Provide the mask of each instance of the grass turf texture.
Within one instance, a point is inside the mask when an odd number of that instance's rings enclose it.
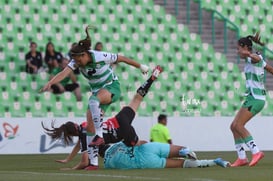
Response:
[[[57,159],[63,159],[67,155],[61,154],[39,155],[0,155],[0,180],[13,181],[46,181],[50,180],[59,181],[73,181],[77,180],[84,181],[86,180],[99,181],[109,180],[113,181],[154,180],[166,180],[170,181],[174,180],[201,181],[240,181],[244,180],[251,181],[267,181],[273,179],[273,152],[265,152],[265,157],[254,167],[247,166],[234,168],[222,168],[217,166],[208,168],[191,168],[183,169],[179,168],[175,169],[154,169],[132,170],[118,170],[100,169],[96,171],[87,171],[83,170],[73,171],[61,171],[60,168],[71,167],[79,161],[81,155],[79,155],[71,162],[67,164],[61,164],[53,161]],[[198,152],[199,159],[207,159],[221,157],[232,162],[236,159],[236,152]],[[102,164],[102,160],[100,160],[101,166]]]

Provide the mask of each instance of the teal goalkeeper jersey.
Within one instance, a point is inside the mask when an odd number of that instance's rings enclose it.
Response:
[[[80,67],[79,68],[83,76],[87,79],[90,86],[92,92],[96,92],[100,89],[107,85],[111,84],[113,80],[118,80],[117,76],[114,73],[112,69],[111,64],[116,62],[117,60],[118,55],[116,54],[111,53],[92,50],[89,50],[89,52],[92,57],[92,62],[87,64],[84,68]],[[74,70],[78,67],[76,64],[75,60],[72,59],[70,63],[67,65],[73,70]]]
[[[104,167],[106,168],[123,169],[133,169],[156,168],[164,168],[166,164],[166,159],[169,155],[170,150],[170,146],[169,144],[157,143],[149,143],[143,144],[139,146],[130,147],[126,146],[123,142],[114,143],[111,147],[106,150],[104,160]]]
[[[135,152],[136,147],[127,147],[123,142],[119,142],[117,143],[116,143],[109,148],[107,150],[105,154],[104,161],[104,167],[107,168],[127,169],[130,169],[139,168],[139,164],[137,158],[137,157],[134,152]]]

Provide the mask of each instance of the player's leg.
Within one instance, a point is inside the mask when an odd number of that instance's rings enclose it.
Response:
[[[96,135],[98,135],[101,139],[103,136],[102,131],[103,133],[102,125],[102,121],[103,121],[102,117],[103,113],[105,113],[110,104],[119,100],[121,92],[120,87],[120,85],[118,81],[113,81],[112,84],[106,86],[102,89],[101,89],[96,93],[94,95],[96,99],[94,102],[92,115],[94,123],[95,123]]]
[[[220,158],[218,158],[214,160],[197,160],[185,159],[187,160],[181,159],[172,159],[168,158],[167,160],[166,158],[166,163],[165,168],[200,168],[209,167],[217,165],[225,168],[228,167],[230,167],[230,163],[227,161],[223,160]]]
[[[99,136],[100,137],[102,137],[101,118],[101,112],[100,103],[101,101],[105,103],[106,102],[110,103],[111,101],[111,93],[110,93],[106,90],[100,90],[97,96],[93,95],[89,98],[88,109],[90,110],[92,121],[94,124],[95,134]],[[101,97],[106,96],[103,98]],[[87,131],[89,131],[88,128]],[[88,119],[87,121],[89,121]]]
[[[105,143],[102,137],[102,112],[100,108],[100,101],[97,97],[93,96],[91,96],[89,100],[89,108],[87,114],[87,127],[91,126],[89,127],[92,132],[87,132],[87,143],[93,146],[88,146],[89,166],[84,169],[88,170],[94,170],[98,169],[98,153],[99,149],[97,145]],[[99,98],[100,97],[104,95],[106,99],[102,99],[103,104],[104,103],[111,102],[111,94],[106,90],[100,90]]]
[[[158,64],[153,71],[151,76],[137,89],[137,93],[134,97],[129,104],[129,108],[130,107],[136,112],[143,98],[148,92],[150,88],[154,81],[158,78],[159,74],[163,71],[162,66],[161,68]]]
[[[181,157],[193,159],[197,159],[197,156],[196,155],[190,148],[182,146],[174,145],[170,145],[170,151],[168,157],[168,158]]]
[[[245,149],[244,148],[245,140],[244,142],[244,137],[248,136],[250,134],[246,128],[244,127],[246,123],[246,120],[250,120],[252,118],[252,114],[245,108],[241,108],[238,112],[233,121],[231,124],[230,128],[233,134],[235,144],[236,152],[237,150],[238,159],[231,165],[234,166],[243,166],[248,164],[248,161]]]
[[[185,168],[198,168],[196,167],[200,168],[209,167],[217,165],[225,168],[228,167],[230,167],[230,163],[229,162],[224,160],[220,158],[219,158],[212,160],[213,159],[205,160],[194,160],[188,159],[184,160],[183,164],[182,162],[182,167]]]
[[[167,157],[166,162],[165,168],[179,168],[183,167],[184,163],[185,160],[183,159],[172,159],[168,158]]]
[[[91,143],[87,146],[88,154],[89,167],[88,165],[85,169],[86,170],[97,170],[98,168],[98,160],[99,146],[96,145],[104,144],[104,139],[100,137],[99,136],[94,134],[90,136],[90,135],[86,137],[87,143]],[[101,119],[102,119],[102,115],[101,114]],[[102,114],[104,113],[100,113]]]
[[[87,120],[87,129],[88,127],[87,131],[86,142],[89,143],[94,139],[96,131],[95,128],[90,109],[88,109],[86,114]],[[98,155],[97,157],[96,152],[99,152],[93,147],[87,147],[89,160],[89,166],[85,169],[92,170],[98,169]]]
[[[138,141],[138,137],[135,131],[135,130],[131,125],[132,122],[134,118],[136,112],[141,102],[145,96],[148,92],[150,88],[153,83],[157,78],[162,71],[162,69],[160,66],[156,66],[152,73],[152,74],[137,90],[137,92],[134,97],[131,101],[128,106],[125,107],[115,116],[120,126],[118,130],[118,136],[122,139],[124,139],[124,143],[128,146],[134,146]]]
[[[87,132],[91,132],[92,134],[96,135],[95,139],[91,139],[91,142],[89,142],[89,145],[97,145],[102,144],[103,140],[103,133],[102,126],[103,116],[102,118],[103,113],[101,112],[103,112],[100,106],[100,104],[105,104],[103,105],[109,104],[111,103],[112,97],[112,93],[105,89],[100,89],[97,94],[92,95],[89,99],[88,110],[89,108],[87,123]]]
[[[247,107],[243,107],[240,109],[231,125],[231,129],[234,137],[236,150],[238,155],[238,159],[231,165],[234,166],[242,166],[247,164],[248,162],[245,151],[243,147],[244,142],[248,147],[252,153],[252,160],[249,166],[253,166],[257,164],[258,161],[264,157],[264,154],[259,149],[253,138],[249,132],[245,127],[246,123],[257,113],[255,110],[255,105],[253,106]]]

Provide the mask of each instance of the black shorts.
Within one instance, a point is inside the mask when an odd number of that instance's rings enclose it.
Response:
[[[118,137],[121,139],[123,139],[123,142],[128,146],[134,146],[138,141],[138,137],[135,131],[135,130],[131,124],[135,116],[135,113],[133,109],[128,106],[126,106],[115,116],[118,122],[119,126],[119,127],[117,130]]]
[[[72,83],[70,84],[66,84],[64,87],[65,91],[70,91],[71,92],[75,90],[75,89],[79,87],[79,84],[77,83]],[[58,86],[53,84],[51,87],[53,91],[54,94],[58,94],[62,93],[59,88]]]

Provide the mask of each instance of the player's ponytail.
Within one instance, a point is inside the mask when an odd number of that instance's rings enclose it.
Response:
[[[262,45],[260,46],[264,46],[264,44],[265,43],[261,42],[260,32],[256,32],[254,36],[253,35],[249,35],[245,37],[241,38],[238,40],[238,44],[243,47],[246,46],[247,46],[250,51],[252,51],[252,47],[253,45],[252,41],[257,44]]]
[[[72,122],[67,122],[59,127],[54,127],[54,121],[52,121],[51,126],[52,129],[49,129],[44,126],[42,121],[42,126],[45,131],[46,134],[50,136],[53,140],[63,139],[65,145],[70,145],[68,144],[73,143],[73,136],[77,136],[77,131],[74,123]]]
[[[261,38],[259,30],[258,32],[256,32],[254,36],[251,36],[251,40],[257,44],[262,45],[260,46],[264,46],[264,43],[260,41],[262,40],[260,40]]]
[[[91,45],[92,43],[91,44],[91,39],[90,35],[88,31],[89,29],[93,29],[96,27],[89,25],[85,28],[86,36],[86,38],[79,41],[76,46],[73,47],[70,51],[72,57],[75,56],[80,55],[89,50],[90,50]]]

